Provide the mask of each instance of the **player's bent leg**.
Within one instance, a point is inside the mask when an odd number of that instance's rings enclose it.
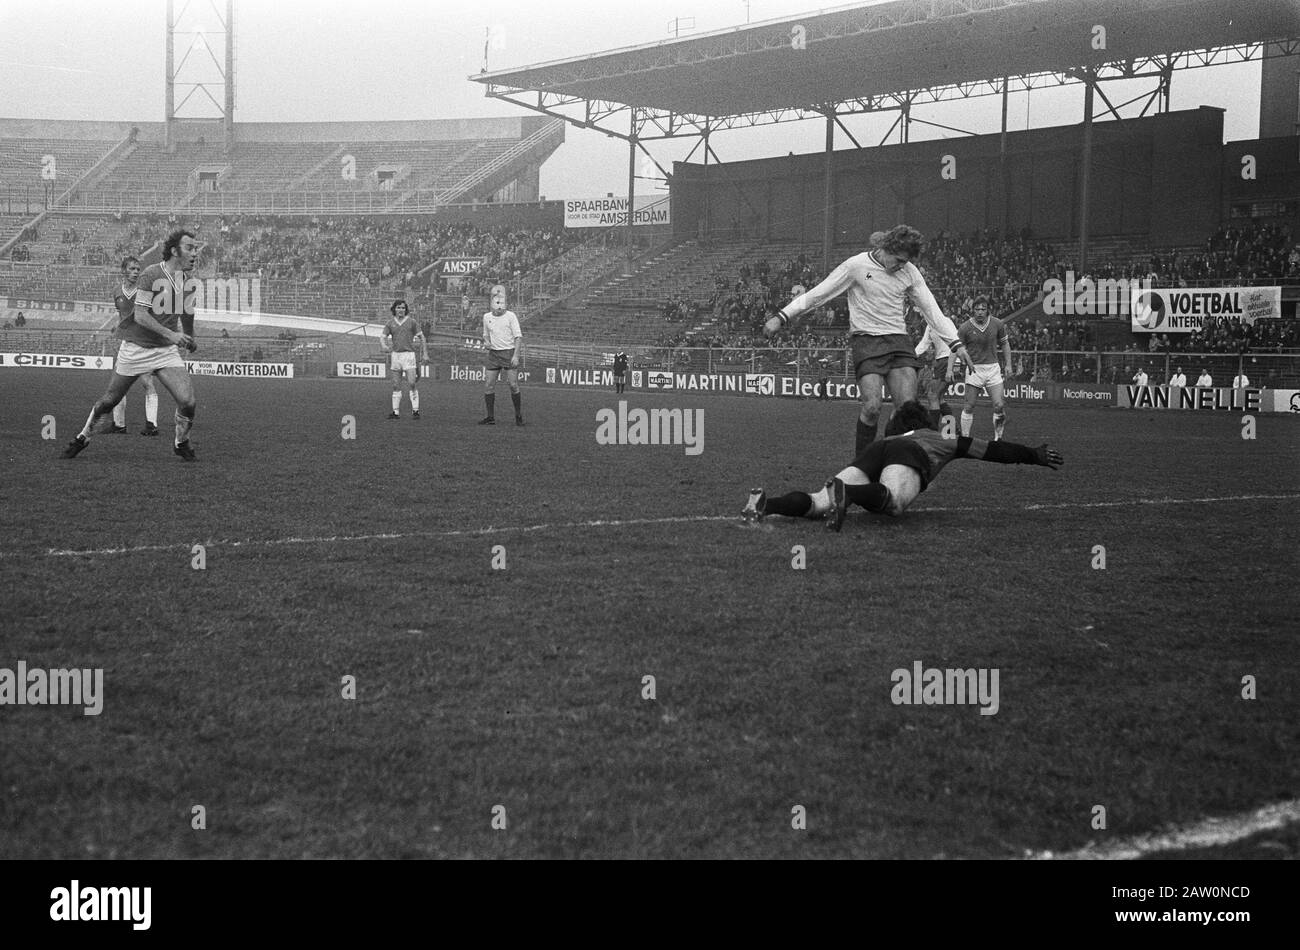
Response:
[[[174,446],[176,453],[187,461],[193,461],[195,456],[189,445],[189,435],[196,412],[196,401],[191,378],[187,370],[183,367],[168,366],[155,370],[159,381],[176,402]]]
[[[855,454],[860,454],[876,437],[878,421],[882,403],[881,391],[885,378],[877,374],[866,374],[858,379],[862,404],[856,430]]]
[[[998,383],[988,387],[993,404],[993,418],[994,434],[993,441],[1002,441],[1006,419],[1004,401],[1004,384]]]
[[[104,416],[110,414],[115,406],[123,399],[135,380],[135,376],[123,376],[114,371],[108,389],[93,406],[82,429],[69,443],[62,454],[62,458],[73,458],[86,447],[94,428]]]
[[[124,397],[114,407],[111,414],[113,426],[107,432],[122,433],[126,432],[126,401]]]
[[[880,484],[888,491],[889,498],[882,510],[893,516],[901,515],[920,493],[922,489],[920,473],[909,466],[897,464],[889,464],[881,471]]]
[[[889,370],[886,382],[895,407],[900,406],[905,402],[915,400],[918,382],[916,369],[910,367],[894,367]]]
[[[94,405],[80,434],[88,439],[93,428],[103,416],[110,414],[114,409],[124,398],[135,381],[136,377],[132,376],[124,376],[114,372],[110,380],[109,387]]]

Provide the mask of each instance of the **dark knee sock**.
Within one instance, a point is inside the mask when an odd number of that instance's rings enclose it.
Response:
[[[494,409],[495,393],[486,393],[484,397],[486,407],[487,415],[490,418],[494,416]]]
[[[512,392],[511,396],[516,416],[521,414],[521,392]]]
[[[875,440],[877,425],[873,423],[869,425],[865,423],[859,418],[857,421],[855,447],[855,454],[860,455],[863,450]]]
[[[849,502],[860,506],[869,511],[876,512],[884,511],[888,507],[891,497],[889,489],[883,485],[876,482],[862,485],[845,485],[846,498]]]
[[[765,505],[765,513],[794,517],[803,517],[812,509],[812,501],[811,496],[804,492],[795,491],[775,498],[767,498]]]

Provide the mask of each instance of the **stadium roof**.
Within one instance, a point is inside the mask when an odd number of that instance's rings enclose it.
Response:
[[[907,107],[913,103],[1000,93],[1006,76],[1013,90],[1080,81],[1092,69],[1102,78],[1158,75],[1176,69],[1300,52],[1300,4],[1295,0],[891,0],[845,7],[521,68],[488,72],[469,77],[487,87],[487,95],[627,138],[627,122],[609,123],[613,116],[635,109],[665,135],[640,135],[640,139],[698,133],[706,122],[715,129],[811,117]],[[1105,49],[1094,49],[1097,24],[1105,27]],[[580,104],[584,109],[580,118],[558,110]]]

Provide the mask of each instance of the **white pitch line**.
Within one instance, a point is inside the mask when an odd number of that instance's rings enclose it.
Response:
[[[331,543],[342,544],[371,541],[475,537],[514,533],[533,533],[541,531],[690,523],[739,522],[737,514],[578,521],[432,532],[377,533],[373,534],[294,537],[284,538],[193,541],[96,549],[49,549],[43,552],[0,551],[0,559],[31,558],[89,557],[185,550],[189,551],[194,543],[202,543],[209,547],[270,547],[290,545]],[[1285,500],[1300,501],[1300,494],[1263,494],[1196,498],[1133,499],[1109,502],[1070,502],[1030,505],[1013,508],[982,506],[943,506],[917,508],[916,513],[1040,511],[1044,510],[1085,509],[1154,505],[1206,504],[1263,500]]]
[[[1031,860],[1132,860],[1147,855],[1227,845],[1269,830],[1275,830],[1300,820],[1300,801],[1292,800],[1262,807],[1252,812],[1220,818],[1208,818],[1193,824],[1125,839],[1110,844],[1090,845],[1064,854],[1045,851],[1026,855]]]

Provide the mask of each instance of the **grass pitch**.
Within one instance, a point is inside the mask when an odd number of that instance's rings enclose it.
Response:
[[[103,714],[52,706],[0,706],[0,857],[1002,857],[1073,849],[1296,797],[1299,787],[1296,550],[1300,548],[1300,420],[1258,416],[1258,439],[1243,440],[1238,415],[1010,406],[1007,439],[1060,446],[1068,462],[1062,471],[955,461],[901,520],[852,512],[839,536],[812,522],[778,519],[747,527],[737,517],[749,487],[814,489],[851,459],[853,405],[678,394],[627,394],[629,404],[704,409],[706,447],[596,445],[596,411],[618,403],[614,392],[524,389],[525,429],[514,428],[504,385],[495,429],[475,425],[484,409],[477,384],[425,384],[422,420],[387,421],[388,385],[354,381],[198,379],[197,465],[170,454],[170,400],[162,394],[163,439],[140,439],[142,396],[129,397],[131,436],[98,436],[77,460],[57,458],[106,380],[100,373],[7,371],[0,380],[0,456],[4,458],[0,666],[104,668]],[[914,665],[1000,670],[1000,710],[891,703],[891,672]],[[1214,856],[1295,855],[1297,836],[1289,830],[1214,852]],[[58,418],[58,440],[40,439],[44,414]],[[206,570],[192,570],[193,544],[205,545]],[[1242,699],[1242,677],[1256,677],[1257,699]],[[356,439],[342,439],[343,415],[356,416]],[[342,698],[343,676],[356,677],[356,699]],[[987,437],[991,423],[982,403],[975,433]],[[206,809],[206,830],[191,827],[194,805]],[[1106,807],[1107,828],[1094,829],[1094,806]],[[791,828],[796,805],[806,813],[806,831]]]

